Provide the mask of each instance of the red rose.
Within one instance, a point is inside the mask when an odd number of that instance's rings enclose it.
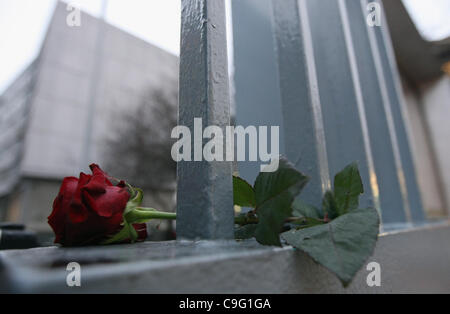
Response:
[[[92,245],[99,244],[118,233],[122,230],[124,219],[123,214],[130,197],[129,193],[123,180],[116,186],[111,183],[106,173],[102,171],[98,165],[93,164],[90,167],[93,173],[92,175],[81,173],[79,178],[71,177],[65,178],[62,184],[58,195],[54,201],[52,214],[48,218],[48,222],[56,234],[55,243],[59,243],[65,246],[73,246]],[[147,236],[146,224],[132,224],[137,233],[137,241],[143,241]]]

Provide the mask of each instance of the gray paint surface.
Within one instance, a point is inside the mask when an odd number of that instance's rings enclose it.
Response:
[[[232,5],[233,12],[234,62],[235,71],[234,76],[236,115],[236,124],[244,127],[251,126],[280,126],[280,154],[285,154],[284,133],[284,126],[276,56],[274,48],[274,39],[272,31],[272,0],[233,0]],[[260,162],[239,162],[239,173],[245,179],[253,183],[260,170]]]
[[[317,75],[315,71],[315,62],[308,17],[305,11],[304,1],[290,0],[273,0],[272,4],[274,8],[274,31],[276,39],[277,59],[280,76],[280,84],[282,100],[282,108],[284,123],[285,145],[286,157],[293,162],[298,169],[310,176],[311,180],[303,191],[301,198],[305,201],[312,204],[320,204],[323,195],[330,186],[330,182],[323,121],[320,100],[320,94],[317,84]]]
[[[345,36],[339,12],[338,2],[333,0],[326,0],[322,1],[306,1],[311,27],[317,73],[323,116],[328,157],[329,171],[332,176],[354,161],[358,162],[366,192],[361,201],[361,206],[376,206],[376,195],[371,180],[370,157],[367,149],[364,131],[365,117],[361,114],[353,80],[350,61],[348,55]]]
[[[373,31],[371,27],[367,26],[366,19],[366,7],[364,1],[346,1],[345,6],[348,13],[348,22],[352,37],[355,61],[358,68],[358,78],[366,114],[371,148],[379,190],[380,206],[384,223],[402,222],[406,220],[405,207],[410,205],[403,202],[402,191],[400,186],[398,173],[403,171],[400,164],[396,160],[399,156],[395,155],[397,141],[393,124],[388,123],[392,120],[389,101],[383,98],[382,88],[386,88],[379,81],[377,65],[373,55],[379,52],[373,50],[378,48],[371,46],[369,32]]]
[[[182,0],[182,28],[181,37],[179,125],[188,127],[194,137],[194,118],[202,118],[203,127],[212,126],[220,126],[225,135],[225,127],[230,125],[230,106],[226,41],[225,8],[223,0]],[[204,161],[182,161],[178,163],[177,220],[177,237],[191,239],[230,239],[234,237],[234,218],[232,180],[232,167],[231,162],[208,162]]]
[[[382,23],[386,26],[375,28],[376,38],[379,48],[384,75],[384,79],[386,83],[388,94],[390,100],[393,120],[395,125],[395,129],[397,136],[398,144],[403,171],[404,183],[406,187],[410,211],[410,219],[414,222],[419,222],[424,220],[424,216],[421,197],[418,187],[414,165],[409,142],[409,127],[405,119],[406,113],[406,107],[404,97],[402,93],[401,84],[395,57],[393,50],[388,28],[387,21],[383,15]]]

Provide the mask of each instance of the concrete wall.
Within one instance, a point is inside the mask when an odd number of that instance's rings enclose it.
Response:
[[[445,211],[446,205],[441,184],[439,167],[436,163],[434,145],[431,139],[429,126],[425,116],[425,110],[419,90],[404,80],[403,83],[403,89],[407,106],[407,110],[411,134],[410,133],[411,144],[413,152],[414,162],[416,167],[417,179],[420,189],[425,211],[429,217],[437,217],[442,216]]]
[[[422,96],[422,100],[424,104],[425,118],[428,124],[430,132],[430,139],[434,147],[436,157],[436,161],[439,168],[439,172],[446,205],[447,214],[450,214],[450,157],[450,125],[449,121],[450,117],[450,76],[445,74],[442,78],[426,85],[421,88]]]
[[[25,224],[27,228],[36,232],[46,233],[50,233],[51,230],[47,222],[47,218],[50,214],[52,210],[52,204],[59,190],[60,181],[55,179],[41,179],[23,178],[18,193],[14,199],[16,199],[15,206],[10,207],[9,216],[9,220],[17,220]]]
[[[439,79],[434,81],[420,86],[414,86],[407,82],[403,81],[404,92],[407,103],[408,115],[412,132],[411,141],[413,145],[415,163],[418,174],[418,182],[420,187],[425,208],[429,217],[440,217],[449,215],[450,193],[450,140],[450,125],[448,121],[450,117],[450,76],[444,75]]]
[[[24,146],[24,137],[29,115],[30,101],[35,74],[36,62],[27,68],[5,92],[0,99],[0,192],[0,196],[6,196],[16,186],[20,178],[20,172],[19,165]]]

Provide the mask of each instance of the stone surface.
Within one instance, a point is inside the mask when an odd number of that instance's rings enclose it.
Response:
[[[450,292],[450,273],[448,267],[450,256],[450,248],[447,241],[450,236],[450,223],[414,230],[381,235],[374,254],[368,261],[381,263],[381,287],[369,288],[365,282],[369,272],[363,267],[349,288],[343,289],[339,281],[329,272],[315,263],[303,253],[290,247],[280,248],[262,247],[252,240],[242,242],[228,241],[210,242],[206,241],[190,242],[145,243],[119,246],[65,249],[55,247],[16,251],[0,252],[0,292],[109,293],[302,293],[376,293],[399,292]],[[81,266],[81,288],[69,288],[66,284],[66,267],[69,262],[78,262]]]

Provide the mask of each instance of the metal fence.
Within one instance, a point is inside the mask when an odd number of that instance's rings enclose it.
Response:
[[[279,125],[281,129],[281,153],[312,177],[312,182],[302,195],[306,201],[317,203],[325,189],[329,188],[334,174],[353,161],[359,162],[366,193],[362,202],[366,206],[374,206],[379,210],[385,230],[393,225],[424,222],[424,217],[408,137],[408,127],[405,122],[404,102],[397,68],[382,4],[378,1],[356,0],[234,0],[232,4],[234,39],[234,81],[237,124],[245,126]],[[193,128],[194,118],[200,117],[210,125],[227,126],[230,120],[229,108],[230,100],[227,70],[225,7],[223,0],[183,0],[180,81],[180,124]],[[215,239],[233,237],[233,216],[231,175],[232,165],[228,162],[180,162],[178,170],[178,235],[183,238]],[[241,174],[251,180],[256,176],[259,166],[254,163],[241,163],[239,169]],[[380,26],[368,24],[368,15],[379,7]]]

